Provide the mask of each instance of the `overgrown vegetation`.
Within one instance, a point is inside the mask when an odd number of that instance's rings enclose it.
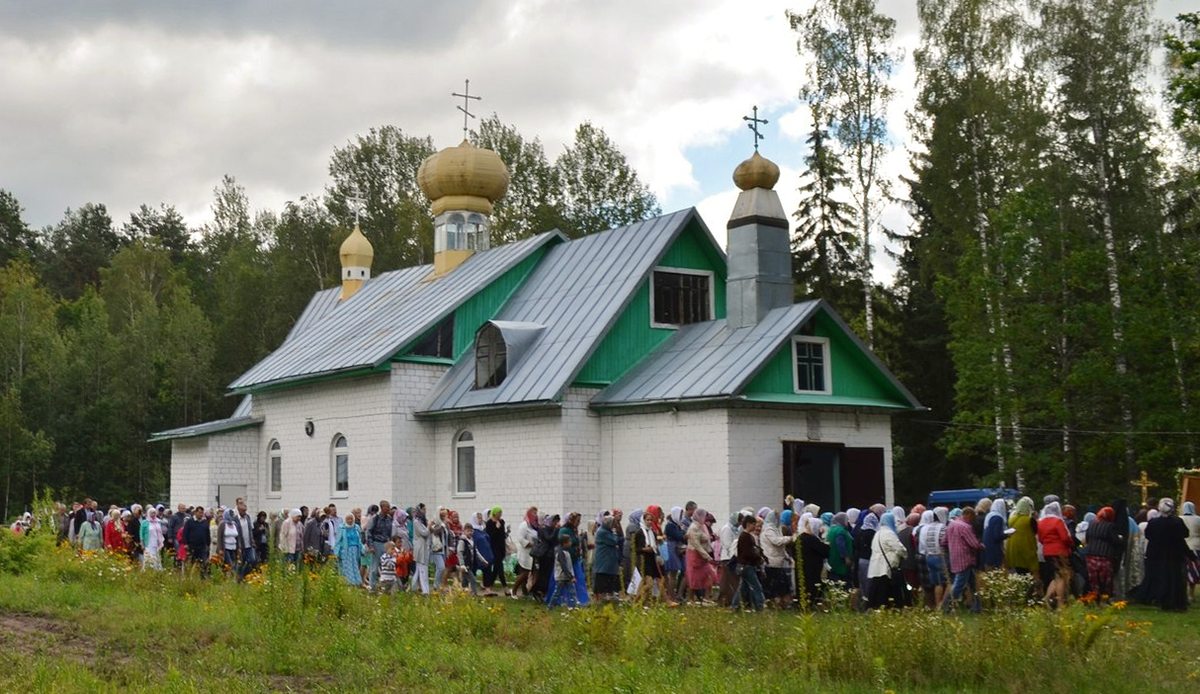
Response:
[[[732,614],[713,608],[643,609],[609,606],[566,612],[497,599],[373,597],[344,585],[331,570],[297,573],[275,565],[248,585],[126,569],[122,558],[94,557],[85,561],[36,537],[0,540],[0,557],[22,557],[17,574],[0,574],[0,688],[6,691],[94,690],[243,691],[283,690],[430,691],[705,691],[1029,691],[1050,681],[1063,690],[1083,690],[1103,681],[1111,692],[1147,689],[1185,691],[1200,679],[1200,616],[1079,607],[1056,613],[1035,609],[998,610],[979,617],[945,617],[920,611],[799,615],[795,613]]]

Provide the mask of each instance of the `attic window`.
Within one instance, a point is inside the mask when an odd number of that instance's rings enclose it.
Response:
[[[421,339],[419,343],[413,347],[411,354],[418,356],[435,357],[451,359],[454,355],[453,346],[454,324],[454,315],[450,314]]]
[[[500,329],[488,322],[479,331],[476,338],[475,353],[476,374],[475,383],[475,389],[482,389],[494,387],[499,385],[505,380],[507,369],[507,347]]]
[[[828,338],[797,335],[792,339],[794,382],[795,392],[799,394],[831,394],[831,370]]]
[[[652,323],[653,327],[670,327],[711,320],[713,315],[712,272],[671,268],[653,271],[651,299]]]

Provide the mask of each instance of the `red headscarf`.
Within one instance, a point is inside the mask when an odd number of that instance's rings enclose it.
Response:
[[[529,507],[526,512],[525,516],[525,520],[530,527],[535,529],[539,527],[539,523],[535,507]]]
[[[457,512],[453,510],[447,510],[447,527],[456,535],[461,535],[463,529]]]
[[[1096,513],[1097,519],[1107,522],[1115,522],[1115,510],[1109,506],[1104,506]]]
[[[656,534],[661,534],[661,527],[660,523],[663,517],[663,512],[660,506],[655,505],[651,505],[646,507],[644,516],[648,524]]]

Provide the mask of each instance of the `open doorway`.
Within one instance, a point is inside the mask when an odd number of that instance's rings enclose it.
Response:
[[[783,441],[783,492],[817,505],[824,510],[838,511],[851,506],[862,508],[884,501],[885,482],[884,477],[884,452],[882,448],[849,448],[842,444]]]

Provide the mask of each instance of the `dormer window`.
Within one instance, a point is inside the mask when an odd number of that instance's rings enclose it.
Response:
[[[500,385],[504,380],[507,374],[507,346],[500,328],[488,322],[477,333],[475,349],[475,362],[476,368],[475,389],[491,388]]]
[[[652,327],[672,328],[687,324],[712,320],[713,314],[712,272],[706,271],[672,268],[661,268],[653,271],[652,276],[651,307]]]

